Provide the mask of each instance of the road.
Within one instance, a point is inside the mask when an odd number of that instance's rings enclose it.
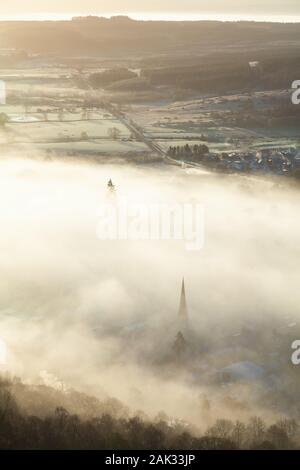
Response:
[[[105,109],[123,124],[137,140],[144,143],[153,152],[157,154],[163,158],[165,162],[174,165],[181,166],[181,163],[169,157],[164,149],[162,149],[160,145],[152,139],[148,137],[146,137],[142,129],[130,118],[124,113],[120,111],[118,107],[114,105],[109,101],[103,100],[102,105],[104,109]],[[91,91],[95,92],[92,86],[87,82],[87,86]]]
[[[124,125],[137,140],[146,144],[151,151],[159,155],[164,158],[166,158],[166,152],[155,142],[150,138],[145,136],[141,128],[130,118],[126,114],[122,112],[115,106],[108,102],[104,102],[103,104],[106,110],[109,112]]]

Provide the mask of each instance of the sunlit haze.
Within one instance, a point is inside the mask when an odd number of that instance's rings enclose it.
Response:
[[[134,459],[136,450],[152,449],[159,452],[183,449],[199,463],[204,450],[300,450],[300,262],[300,0],[111,0],[11,0],[0,4],[0,450],[104,450],[109,465],[143,470]],[[123,460],[118,450],[130,451]],[[193,467],[186,460],[182,469]]]
[[[229,21],[234,20],[286,21],[299,21],[300,15],[300,9],[298,0],[289,0],[285,2],[270,0],[263,3],[256,1],[251,2],[231,0],[213,0],[208,3],[202,0],[186,0],[183,9],[181,0],[147,1],[128,0],[124,6],[125,1],[113,0],[108,3],[96,0],[60,1],[36,1],[32,0],[25,3],[21,0],[13,0],[0,6],[0,19],[7,19],[52,19],[68,19],[73,16],[84,15],[101,15],[105,16],[118,15],[129,15],[133,18],[159,20],[177,20],[181,19],[190,20],[198,20],[203,19]]]

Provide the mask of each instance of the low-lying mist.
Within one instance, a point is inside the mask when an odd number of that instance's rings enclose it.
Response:
[[[228,347],[227,339],[245,327],[255,326],[267,339],[275,324],[280,327],[291,321],[298,322],[300,301],[299,276],[300,192],[285,181],[235,176],[225,176],[161,165],[154,167],[88,163],[65,160],[46,161],[30,159],[11,158],[0,161],[0,279],[0,337],[3,342],[0,352],[2,367],[30,382],[46,380],[83,390],[98,397],[111,396],[119,399],[132,408],[153,416],[160,412],[198,424],[203,419],[210,421],[221,416],[232,416],[234,410],[225,403],[226,389],[200,384],[194,378],[197,363],[201,372],[208,359]],[[116,196],[137,202],[200,203],[205,210],[205,243],[201,251],[187,251],[183,241],[101,241],[97,236],[99,206],[107,199],[107,182],[111,178],[116,186]],[[174,343],[181,281],[185,277],[191,329],[202,352],[193,363],[193,373],[172,371],[172,364],[159,366]],[[239,396],[247,402],[248,408],[236,408],[236,417],[263,413],[266,417],[277,412],[255,399],[248,400],[249,391],[246,386]],[[241,360],[251,360],[260,343],[245,346]],[[208,395],[212,402],[211,415],[205,415],[202,404]],[[289,354],[282,360],[289,364]]]

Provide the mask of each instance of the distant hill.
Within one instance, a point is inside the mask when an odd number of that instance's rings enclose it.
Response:
[[[141,21],[133,20],[127,17],[114,17],[110,19],[97,17],[79,17],[69,21],[56,21],[0,22],[0,43],[2,48],[11,48],[22,49],[32,53],[71,55],[77,56],[83,54],[97,55],[101,56],[144,53],[161,54],[176,50],[177,53],[208,52],[207,48],[218,48],[233,45],[238,48],[249,47],[258,51],[269,47],[276,49],[280,44],[290,48],[299,47],[300,37],[300,24],[259,23],[251,22],[228,22],[206,21],[184,22],[150,21]]]

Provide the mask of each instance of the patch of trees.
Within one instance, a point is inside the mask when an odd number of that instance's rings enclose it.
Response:
[[[170,146],[168,150],[167,155],[175,159],[179,160],[184,159],[188,161],[197,161],[202,160],[202,159],[205,155],[209,153],[209,149],[207,145],[203,144],[196,144],[191,146],[187,144],[183,146]]]
[[[104,88],[109,86],[117,82],[125,81],[138,78],[136,73],[125,68],[115,68],[117,69],[112,69],[97,73],[94,73],[89,76],[89,81],[90,85],[94,88]]]
[[[130,416],[118,401],[114,401],[108,406],[102,406],[98,400],[76,392],[63,393],[46,386],[35,387],[19,383],[13,384],[1,381],[0,386],[0,450],[16,449],[53,450],[57,449],[92,450],[102,449],[107,450],[171,449],[194,450],[263,449],[299,449],[300,437],[298,423],[292,419],[283,419],[271,425],[267,425],[262,419],[255,417],[246,423],[222,419],[218,420],[202,435],[193,427],[179,421],[171,423],[163,413],[152,421],[143,415]],[[73,411],[68,411],[66,407],[67,402]]]

